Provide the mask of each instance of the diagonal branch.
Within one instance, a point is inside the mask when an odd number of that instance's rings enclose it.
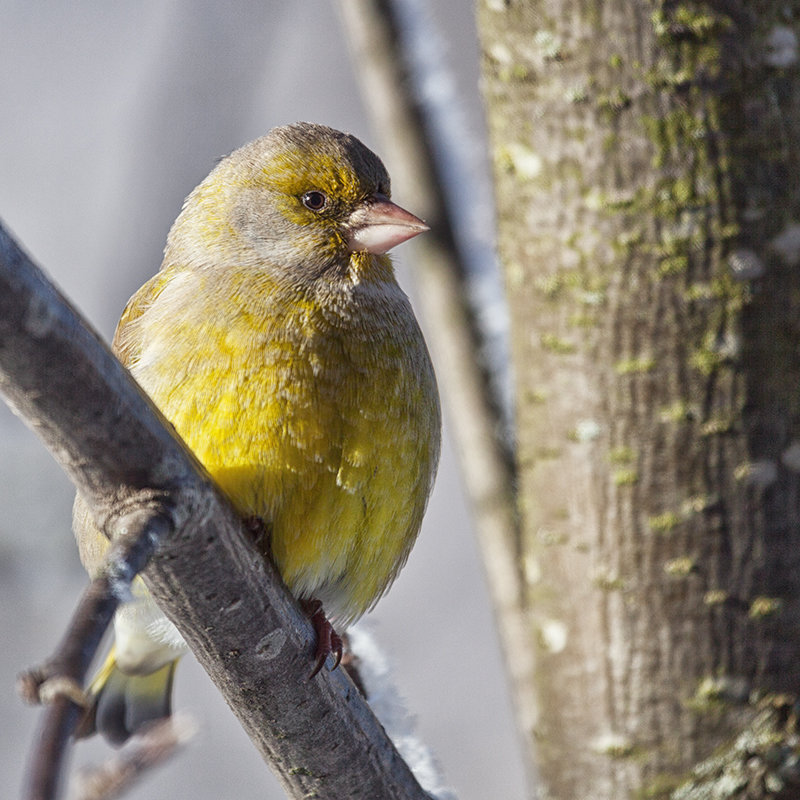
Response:
[[[18,682],[19,693],[29,702],[45,702],[49,706],[42,720],[39,737],[27,777],[27,797],[40,799],[58,796],[61,768],[82,704],[82,687],[92,660],[119,603],[130,591],[130,583],[135,575],[145,567],[156,547],[172,530],[172,522],[161,509],[147,508],[119,517],[113,527],[112,540],[102,573],[91,582],[83,594],[61,643],[45,663],[22,674]]]
[[[139,526],[148,533],[140,555],[155,546],[156,551],[143,577],[233,709],[260,752],[275,771],[290,797],[428,799],[343,669],[307,680],[315,640],[312,628],[268,562],[249,543],[240,519],[114,356],[0,226],[0,391],[14,409],[39,435],[79,489],[106,532],[124,528],[138,515],[165,514],[165,524]],[[81,651],[80,662],[85,664],[113,610],[113,596],[139,566],[135,558],[122,564],[122,574],[109,572],[109,605],[103,604],[89,635],[91,646]],[[72,703],[61,696],[46,716],[56,721],[65,735],[78,716]],[[57,773],[48,780],[47,793],[29,797],[56,797]]]
[[[416,71],[407,56],[412,50],[408,23],[429,36],[434,35],[421,17],[424,5],[401,0],[340,0],[339,8],[361,82],[365,105],[370,111],[393,176],[393,183],[431,226],[431,233],[414,244],[416,285],[430,339],[464,479],[470,500],[509,671],[514,682],[524,681],[535,655],[527,645],[527,622],[522,603],[526,584],[522,571],[520,528],[514,493],[516,475],[513,447],[504,436],[503,401],[497,379],[481,356],[487,351],[486,333],[470,300],[470,278],[467,254],[479,246],[466,232],[476,215],[488,213],[485,208],[469,209],[478,201],[466,191],[453,198],[445,192],[445,186],[472,187],[468,165],[457,163],[455,138],[463,134],[450,123],[444,148],[449,148],[448,176],[444,174],[445,160],[434,149],[436,128],[444,128],[433,117],[444,112],[433,102],[423,102],[419,71],[425,72],[424,78],[441,84],[447,76],[433,75],[435,64]],[[436,40],[416,44],[417,49],[436,50],[441,46]],[[534,717],[534,709],[524,709],[521,718]]]

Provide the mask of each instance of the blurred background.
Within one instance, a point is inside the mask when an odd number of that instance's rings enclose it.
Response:
[[[133,4],[91,0],[68,4],[13,0],[3,4],[0,47],[4,64],[0,74],[0,219],[108,341],[127,298],[158,268],[166,235],[187,193],[208,173],[217,158],[278,124],[307,119],[352,132],[380,154],[360,98],[335,3],[232,2],[146,0]],[[445,414],[445,450],[436,487],[419,542],[398,581],[365,622],[394,665],[395,683],[459,798],[519,800],[524,796],[521,760],[497,638],[458,469],[448,442]],[[39,711],[22,706],[14,690],[16,672],[46,656],[58,640],[85,581],[70,531],[71,486],[36,438],[0,403],[0,710],[0,785],[17,795]],[[200,723],[200,732],[185,750],[125,795],[130,798],[282,798],[282,792],[204,673],[189,655],[179,666],[175,706],[190,712]],[[478,55],[473,8],[462,0],[431,0],[430,21],[441,33],[471,137],[484,138],[478,83]],[[73,765],[102,760],[108,750],[95,740],[75,748]],[[396,258],[403,287],[414,296],[403,261],[409,248],[399,248]]]

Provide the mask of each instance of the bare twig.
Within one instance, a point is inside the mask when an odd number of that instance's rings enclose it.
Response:
[[[259,751],[274,769],[290,797],[428,799],[343,669],[307,680],[314,641],[313,629],[269,563],[251,546],[243,523],[182,443],[168,430],[158,412],[111,353],[0,226],[0,390],[17,413],[34,428],[79,489],[100,525],[112,532],[131,515],[151,513],[154,505],[169,515],[164,538],[142,577],[234,710]],[[53,722],[36,743],[41,748],[57,747],[77,721],[78,707],[60,696],[44,715]],[[57,796],[58,774],[50,775],[41,793],[28,795],[39,800]],[[110,618],[116,590],[109,572],[108,604],[99,604],[104,621]],[[77,661],[83,664],[91,647]]]
[[[114,538],[102,574],[93,580],[84,592],[60,645],[45,663],[22,674],[19,679],[20,694],[30,702],[42,702],[50,706],[42,721],[39,740],[44,745],[34,749],[28,775],[27,796],[31,798],[48,798],[56,794],[65,753],[77,719],[75,711],[83,705],[81,688],[92,659],[120,601],[128,594],[132,578],[144,568],[159,542],[172,530],[171,521],[161,511],[148,509],[118,518]]]
[[[189,716],[177,714],[170,718],[154,724],[143,733],[132,738],[121,751],[98,767],[81,769],[74,778],[70,787],[69,800],[112,800],[122,795],[146,772],[163,763],[194,736],[197,726]]]
[[[433,156],[430,109],[421,102],[415,73],[407,61],[399,12],[400,3],[387,0],[340,0],[340,7],[365,99],[381,138],[395,186],[406,201],[431,225],[432,233],[416,244],[414,263],[419,297],[451,423],[467,488],[474,511],[477,530],[510,672],[515,680],[528,677],[533,654],[528,650],[521,601],[524,583],[521,571],[519,528],[513,491],[515,479],[514,458],[502,434],[501,405],[479,356],[484,347],[482,330],[468,299],[468,276],[453,223],[460,209],[445,196],[440,160]]]

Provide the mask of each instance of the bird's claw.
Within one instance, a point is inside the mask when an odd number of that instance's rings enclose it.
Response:
[[[18,676],[17,685],[18,692],[26,702],[33,704],[51,705],[58,697],[65,697],[80,707],[85,708],[90,704],[86,693],[77,681],[65,675],[57,674],[51,674],[49,669],[44,668],[30,670]]]
[[[315,665],[308,678],[309,680],[318,674],[324,665],[329,654],[334,654],[334,662],[332,670],[336,669],[342,660],[343,650],[343,642],[326,617],[321,602],[313,599],[303,603],[303,607],[308,615],[317,635],[317,641],[315,653]]]
[[[244,517],[243,521],[246,529],[252,538],[252,542],[260,549],[265,551],[269,549],[270,535],[270,531],[264,520],[260,517],[255,515]]]

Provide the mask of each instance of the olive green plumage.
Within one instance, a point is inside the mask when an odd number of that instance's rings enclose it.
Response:
[[[380,160],[355,138],[322,126],[302,123],[277,129],[231,154],[190,194],[170,233],[161,270],[132,297],[121,319],[115,339],[115,351],[244,516],[263,520],[268,551],[289,588],[299,599],[318,599],[334,624],[347,625],[368,610],[387,589],[406,560],[418,532],[439,459],[440,413],[435,379],[425,344],[409,303],[396,282],[386,250],[426,229],[423,223],[389,201],[389,178]],[[126,673],[149,673],[174,661],[184,644],[140,585],[137,591],[140,614],[120,609],[115,657],[127,659]],[[74,528],[88,569],[96,570],[105,542],[77,498]]]

